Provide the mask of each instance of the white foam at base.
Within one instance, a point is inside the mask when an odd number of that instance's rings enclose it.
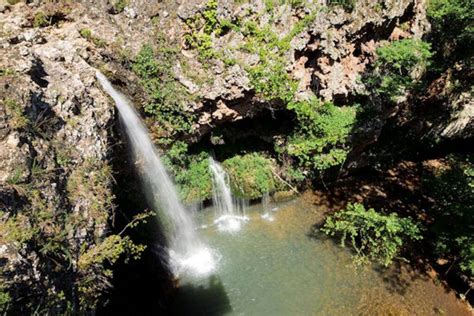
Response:
[[[243,222],[246,222],[250,220],[247,216],[225,215],[224,215],[214,220],[214,224],[217,225],[219,231],[234,233],[240,231]]]
[[[205,247],[205,248],[198,249],[190,253],[182,255],[177,253],[172,250],[171,249],[169,253],[170,257],[170,264],[174,275],[178,277],[178,276],[185,275],[193,277],[205,277],[210,275],[216,270],[217,266],[217,256],[214,251],[209,248]]]

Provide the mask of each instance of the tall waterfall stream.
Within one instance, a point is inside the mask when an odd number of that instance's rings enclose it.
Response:
[[[103,74],[97,71],[96,75],[98,80],[104,89],[114,100],[118,109],[122,124],[128,139],[129,146],[135,167],[140,177],[147,200],[157,213],[165,230],[165,234],[168,239],[169,245],[168,253],[172,272],[177,276],[183,273],[194,275],[206,275],[214,271],[216,267],[216,257],[210,248],[206,246],[197,233],[195,224],[190,214],[181,203],[174,185],[162,163],[145,127],[131,103],[125,96],[115,89]]]

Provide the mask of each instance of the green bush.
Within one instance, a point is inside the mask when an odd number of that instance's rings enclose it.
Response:
[[[298,165],[304,169],[309,170],[315,169],[321,171],[340,164],[345,160],[348,152],[348,148],[346,144],[348,137],[354,123],[356,115],[356,111],[354,107],[337,107],[330,103],[321,104],[316,98],[309,101],[299,102],[290,104],[289,108],[295,112],[297,117],[297,129],[289,138],[288,142],[284,150],[290,156],[296,159]]]
[[[366,210],[364,206],[356,203],[357,204],[350,204],[344,209],[328,217],[321,231],[330,236],[338,236],[343,247],[349,242],[355,251],[354,262],[358,264],[367,263],[371,260],[375,261],[387,267],[396,259],[407,242],[422,239],[420,227],[409,218],[400,218],[397,214],[393,213],[387,215],[377,212],[373,209]]]
[[[212,180],[209,168],[208,154],[202,154],[192,158],[191,161],[187,167],[177,174],[176,179],[181,191],[181,195],[185,201],[190,202],[200,201],[212,198]]]
[[[273,172],[274,166],[271,160],[257,153],[242,155],[238,155],[224,161],[223,165],[227,172],[228,172],[233,193],[237,196],[248,199],[255,199],[263,196],[264,193],[274,191],[277,187],[277,183],[274,178]]]
[[[443,64],[448,64],[446,59],[467,58],[472,57],[474,42],[474,26],[473,22],[474,12],[474,3],[469,0],[432,0],[428,2],[427,15],[432,27],[431,31],[432,41],[431,41],[439,54],[439,62]]]
[[[370,92],[375,92],[382,97],[394,102],[409,89],[415,87],[415,82],[414,78],[415,72],[422,72],[429,63],[429,60],[432,55],[429,44],[420,40],[408,39],[391,42],[377,48],[377,58],[374,64],[373,72],[366,76],[365,82]]]
[[[45,27],[49,25],[50,25],[49,17],[43,12],[42,11],[38,11],[34,16],[33,22],[33,26],[36,27]]]
[[[431,214],[434,219],[434,224],[430,229],[434,236],[433,247],[436,255],[447,259],[455,263],[467,274],[472,277],[474,276],[474,234],[472,233],[474,229],[474,164],[472,160],[454,156],[450,158],[447,167],[425,178],[424,189],[432,198],[434,202]]]
[[[186,23],[191,30],[191,32],[185,35],[185,41],[189,46],[198,50],[201,61],[204,61],[216,57],[216,52],[213,48],[212,41],[212,33],[219,34],[222,32],[222,28],[217,18],[217,7],[218,3],[217,0],[208,0],[206,7],[203,13],[197,15],[192,18],[187,20]],[[199,31],[202,27],[203,32]]]

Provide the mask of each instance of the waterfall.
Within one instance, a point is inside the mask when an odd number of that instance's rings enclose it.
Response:
[[[262,197],[262,208],[263,212],[262,213],[261,218],[265,219],[269,221],[274,221],[274,218],[272,214],[271,215],[272,210],[270,206],[270,197],[268,192],[265,192]]]
[[[211,250],[202,242],[197,233],[192,217],[180,202],[179,198],[173,183],[166,171],[144,125],[129,100],[122,94],[115,89],[103,74],[97,71],[96,76],[103,88],[114,100],[118,109],[121,121],[129,142],[131,152],[149,204],[154,208],[163,226],[169,243],[168,250],[170,268],[177,277],[182,273],[194,275],[205,275],[211,273],[216,267],[215,257]]]
[[[229,176],[220,164],[211,157],[209,159],[209,167],[211,172],[213,185],[213,203],[215,211],[215,219],[214,223],[217,224],[219,230],[229,232],[235,232],[240,230],[242,222],[248,221],[248,217],[245,214],[246,205],[244,200],[233,197],[230,186]]]

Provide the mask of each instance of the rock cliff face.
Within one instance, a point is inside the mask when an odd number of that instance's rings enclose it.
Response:
[[[73,252],[70,265],[77,267],[82,246],[106,238],[113,211],[112,176],[103,170],[110,169],[111,145],[117,141],[111,126],[115,122],[113,105],[95,81],[95,68],[100,69],[141,106],[151,98],[131,66],[144,45],[157,46],[157,33],[173,46],[175,54],[169,65],[173,78],[188,97],[184,110],[194,118],[186,142],[197,142],[217,127],[256,117],[262,120],[271,120],[275,110],[285,111],[279,98],[265,97],[265,83],[258,89],[255,84],[258,73],[249,70],[268,54],[274,54],[281,70],[295,83],[295,98],[304,100],[313,96],[342,105],[352,102],[365,90],[360,78],[375,58],[375,50],[382,41],[421,37],[429,28],[425,15],[425,3],[421,0],[359,1],[352,9],[326,5],[325,1],[308,1],[306,6],[279,5],[272,9],[263,1],[170,1],[152,0],[109,1],[103,0],[55,4],[32,1],[13,5],[0,2],[0,218],[4,225],[23,208],[41,210],[50,215],[53,224],[58,214],[67,214],[71,221],[57,227],[52,224],[41,228],[47,236],[63,231]],[[60,294],[61,288],[57,275],[51,262],[45,263],[38,254],[41,250],[22,245],[0,231],[2,270],[18,282],[17,292],[27,291],[27,284],[41,282]],[[473,125],[472,96],[462,95],[455,101],[446,103],[447,108],[462,108],[448,120],[437,121],[433,131],[444,137],[472,137]],[[34,225],[26,220],[17,224],[20,230]],[[277,52],[272,40],[285,49],[283,53]],[[23,270],[28,271],[23,281],[17,280]],[[265,46],[264,50],[252,46],[258,42]],[[211,12],[208,7],[214,3],[217,7]],[[383,117],[377,124],[379,130],[384,121]],[[397,108],[386,115],[396,115]],[[285,85],[283,92],[294,88]],[[153,131],[157,124],[149,121]]]
[[[10,295],[17,297],[31,297],[40,309],[57,302],[43,302],[49,298],[40,288],[50,289],[49,295],[57,297],[63,295],[70,296],[76,291],[74,281],[79,275],[79,258],[84,249],[105,238],[112,212],[112,179],[109,173],[110,143],[113,136],[110,128],[114,121],[114,110],[106,96],[98,88],[95,79],[95,71],[87,61],[87,42],[78,34],[77,25],[65,19],[60,27],[56,25],[46,28],[32,27],[30,20],[35,6],[18,4],[12,7],[3,8],[0,17],[2,24],[2,35],[0,41],[0,96],[0,210],[2,225],[0,255],[2,259],[2,274],[10,277],[2,282],[10,287]],[[20,304],[26,310],[30,300]]]

